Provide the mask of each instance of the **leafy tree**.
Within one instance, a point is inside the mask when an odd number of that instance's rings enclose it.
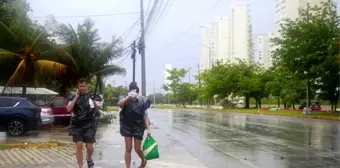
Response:
[[[70,53],[76,62],[78,67],[77,71],[74,71],[69,77],[71,78],[65,78],[62,83],[63,87],[67,87],[71,83],[75,84],[75,79],[81,77],[85,77],[90,79],[94,76],[98,82],[99,93],[103,93],[103,78],[107,76],[118,74],[119,75],[125,75],[126,72],[124,68],[122,68],[117,65],[109,64],[111,60],[116,59],[122,56],[123,49],[119,40],[114,39],[109,43],[99,42],[100,38],[98,36],[98,30],[94,28],[94,23],[91,19],[86,19],[83,24],[78,25],[76,32],[71,25],[59,24],[52,20],[50,23],[52,24],[50,27],[55,36],[59,38],[62,42],[61,46]],[[97,89],[97,86],[94,88]]]
[[[260,106],[262,98],[267,96],[266,90],[265,83],[270,80],[263,69],[255,65],[250,63],[244,62],[240,60],[236,63],[223,63],[219,62],[214,66],[210,69],[200,74],[199,77],[203,82],[204,89],[208,94],[212,98],[215,94],[221,98],[225,98],[231,95],[234,96],[241,96],[245,97],[245,108],[249,108],[249,102],[251,97],[255,98]]]
[[[0,60],[1,64],[8,64],[16,69],[14,72],[10,71],[12,74],[7,83],[6,86],[11,85],[17,85],[24,86],[23,95],[26,95],[26,86],[38,86],[40,82],[50,77],[64,76],[67,69],[77,69],[75,62],[71,56],[64,50],[59,48],[48,39],[48,35],[44,28],[36,23],[33,23],[28,17],[27,13],[29,8],[25,1],[13,1],[0,6],[0,10],[1,14],[0,19]],[[12,68],[2,70],[5,71],[12,70]],[[2,92],[4,92],[6,87],[5,86]],[[2,68],[6,68],[9,66],[5,66]]]
[[[173,94],[173,99],[177,102],[182,104],[184,108],[186,105],[187,104],[192,102],[195,95],[194,88],[195,85],[190,83],[182,82],[182,81],[188,71],[183,68],[181,69],[174,68],[174,69],[167,71],[171,74],[170,75],[167,79],[171,81],[171,84],[163,86],[166,91],[171,91]]]
[[[316,90],[320,89],[323,93],[323,97],[330,101],[332,105],[333,111],[339,98],[339,82],[333,82],[340,80],[339,67],[339,51],[338,41],[340,38],[340,27],[339,29],[340,21],[339,16],[336,11],[336,5],[330,1],[328,1],[320,6],[316,6],[310,9],[310,11],[303,9],[300,10],[301,16],[295,20],[286,20],[286,23],[281,25],[281,37],[274,39],[274,42],[278,47],[274,54],[274,55],[278,62],[302,79],[310,79],[313,88]]]
[[[269,70],[270,71],[272,76],[272,80],[267,83],[266,86],[268,93],[277,98],[278,102],[277,106],[280,107],[280,100],[281,98],[284,102],[284,108],[286,109],[287,107],[287,103],[291,104],[295,110],[295,104],[300,102],[300,100],[304,98],[306,94],[305,84],[305,80],[302,80],[293,73],[291,73],[287,68],[280,66],[278,66],[274,68]]]

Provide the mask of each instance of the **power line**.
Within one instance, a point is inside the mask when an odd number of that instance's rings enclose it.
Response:
[[[179,36],[180,37],[183,36],[185,34],[203,18],[209,13],[211,12],[211,10],[215,8],[222,0],[217,0],[214,5],[207,10],[204,14],[199,17],[199,19],[198,19],[189,26],[186,30],[179,34],[177,38],[173,38],[175,39],[165,45],[163,48],[166,48],[167,47],[177,40]]]
[[[150,29],[150,31],[148,33],[147,37],[148,39],[151,35],[152,29],[154,29],[159,22],[165,10],[165,9],[169,9],[167,11],[167,12],[170,11],[171,8],[174,1],[174,0],[167,0],[167,1],[164,7],[159,16],[156,20],[152,26],[154,28]],[[167,7],[170,1],[171,1],[169,8],[168,8]]]
[[[51,17],[60,18],[76,18],[91,17],[98,17],[113,16],[126,15],[130,15],[139,14],[139,12],[128,12],[124,13],[119,13],[105,14],[89,15],[78,15],[70,16],[72,15],[68,16],[55,16],[51,15],[50,17],[48,16],[33,16],[30,18],[39,19],[47,19]]]
[[[150,24],[151,23],[153,18],[154,18],[155,11],[157,8],[159,0],[155,0],[151,10],[148,17],[146,23],[146,27],[145,25],[146,29],[146,32],[149,30]]]
[[[127,30],[122,33],[122,35],[120,35],[118,39],[119,39],[127,33],[128,33],[126,37],[123,39],[126,40],[126,39],[132,32],[138,23],[140,19],[139,17]]]

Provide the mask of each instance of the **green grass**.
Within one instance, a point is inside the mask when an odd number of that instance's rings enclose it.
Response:
[[[187,108],[172,106],[160,105],[156,105],[158,106],[154,106],[154,108],[161,109],[205,109],[210,111],[227,112],[245,113],[250,114],[266,115],[285,116],[293,117],[310,118],[318,119],[335,120],[340,120],[340,112],[335,112],[331,113],[327,112],[315,112],[310,115],[305,115],[300,111],[281,110],[275,111],[252,109],[208,109],[203,107]]]

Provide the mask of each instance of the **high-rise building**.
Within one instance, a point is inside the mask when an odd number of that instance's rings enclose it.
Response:
[[[217,38],[216,40],[217,35],[216,30],[216,26],[215,22],[213,22],[210,24],[202,27],[204,30],[203,40],[201,45],[202,51],[201,57],[200,64],[203,70],[205,69],[209,69],[212,65],[213,59],[216,59],[216,55],[217,51],[216,52],[217,46],[216,47],[217,42]]]
[[[256,44],[255,55],[257,59],[256,58],[256,63],[261,66],[265,68],[269,68],[271,65],[270,61],[268,60],[270,59],[269,57],[271,56],[269,52],[270,52],[269,47],[269,39],[267,35],[258,35],[256,39]]]
[[[239,59],[248,61],[252,61],[252,29],[250,20],[249,9],[249,4],[240,3],[234,4],[231,8],[230,17],[224,17],[220,18],[206,26],[204,26],[204,32],[202,45],[202,53],[200,63],[203,69],[207,69],[211,67],[216,61],[229,61],[233,62]]]
[[[172,83],[170,82],[172,81],[168,80],[168,78],[170,75],[169,71],[171,71],[173,69],[171,64],[165,64],[164,75],[164,85],[168,85]]]
[[[227,17],[223,17],[216,21],[217,37],[216,36],[217,42],[217,46],[216,44],[217,50],[217,60],[223,61],[230,60],[230,51],[231,53],[230,46],[230,40],[231,36],[230,27],[230,19]],[[213,62],[215,61],[214,59]]]
[[[240,59],[246,61],[252,61],[252,53],[253,55],[252,46],[252,29],[250,15],[250,8],[249,4],[243,3],[236,3],[232,5],[231,10],[231,20],[230,24],[231,30],[231,37],[230,42],[231,46],[230,61],[235,61],[236,59]]]

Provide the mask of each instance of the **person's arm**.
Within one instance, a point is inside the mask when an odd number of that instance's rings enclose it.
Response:
[[[123,107],[130,98],[129,96],[126,97],[120,100],[117,104],[118,106]]]
[[[67,111],[67,112],[71,112],[73,109],[75,105],[76,100],[78,99],[79,95],[78,88],[77,90],[74,98],[71,102],[70,101],[66,107]]]
[[[150,124],[150,120],[149,119],[147,109],[145,112],[144,119],[145,123],[147,128],[146,128],[148,136],[151,135]]]

